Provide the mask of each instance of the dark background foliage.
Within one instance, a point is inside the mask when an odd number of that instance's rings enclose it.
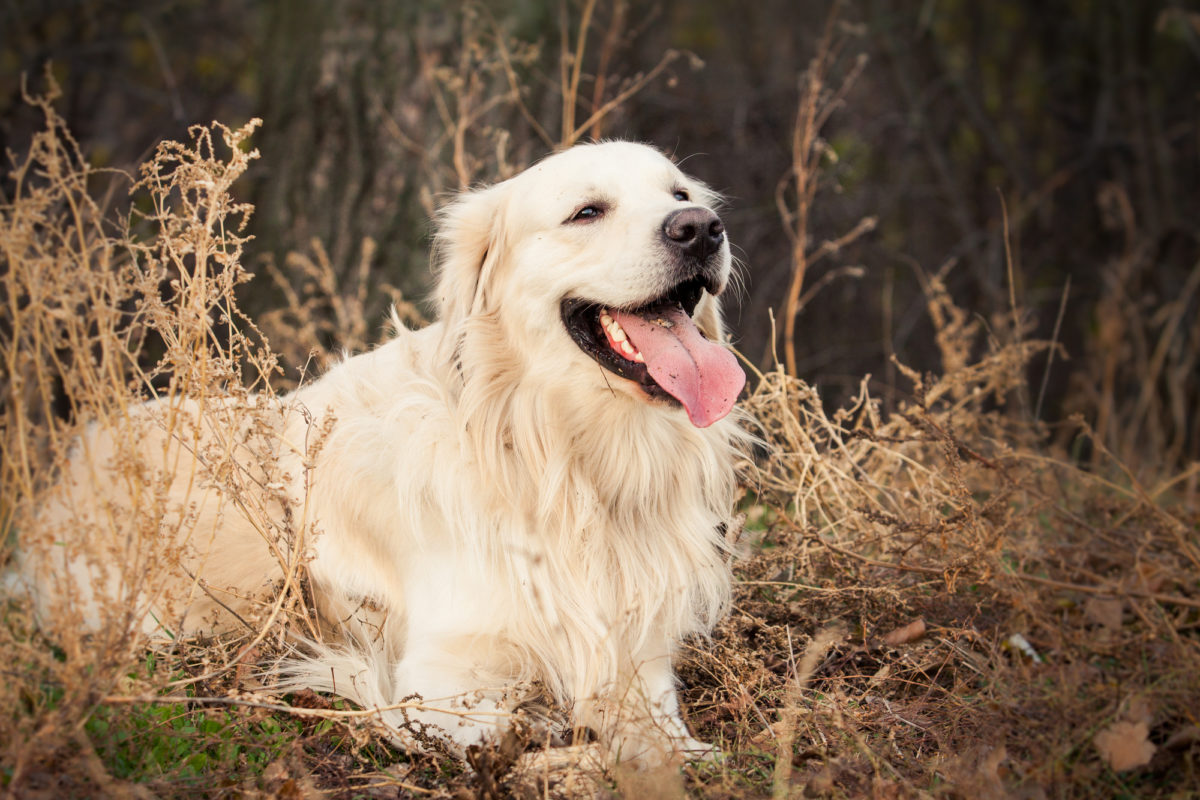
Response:
[[[1112,449],[1177,464],[1200,457],[1200,298],[1200,15],[1177,0],[1114,0],[981,3],[966,0],[858,0],[840,6],[828,83],[836,88],[865,54],[867,63],[821,133],[830,147],[809,224],[813,245],[840,237],[869,215],[876,229],[812,267],[804,287],[822,287],[800,313],[796,334],[797,372],[837,403],[868,373],[892,400],[906,391],[889,358],[926,370],[940,367],[922,286],[944,267],[951,294],[989,327],[1021,310],[1020,336],[1050,339],[1064,306],[1059,338],[1070,360],[1056,359],[1039,409],[1045,361],[1033,363],[1019,413],[1054,420],[1082,411]],[[37,121],[21,101],[22,80],[39,89],[47,62],[63,87],[62,112],[94,164],[129,168],[163,138],[182,138],[189,123],[265,118],[255,143],[263,154],[244,190],[257,206],[250,255],[283,264],[288,253],[311,252],[317,239],[335,273],[351,275],[371,238],[372,279],[419,297],[427,283],[429,216],[442,197],[463,183],[504,178],[560,139],[560,44],[575,35],[584,4],[411,2],[174,0],[170,2],[20,0],[0,6],[0,144],[19,153]],[[831,9],[828,0],[765,0],[734,5],[706,0],[598,3],[580,85],[580,117],[674,50],[687,51],[588,134],[645,139],[686,160],[688,169],[727,195],[726,221],[746,268],[742,303],[730,316],[741,352],[763,368],[773,363],[772,313],[780,319],[794,259],[776,197],[788,199],[793,130],[803,74],[815,55]],[[256,281],[247,305],[264,310],[279,302],[269,281]],[[523,87],[523,110],[509,97],[508,67]],[[381,291],[367,309],[378,317],[388,296]]]

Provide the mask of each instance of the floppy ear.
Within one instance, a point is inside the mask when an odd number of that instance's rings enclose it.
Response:
[[[489,188],[463,193],[440,211],[434,246],[437,277],[436,282],[436,297],[439,320],[459,321],[481,309],[485,301],[486,275],[499,257],[503,227],[503,200],[507,193],[503,183]]]

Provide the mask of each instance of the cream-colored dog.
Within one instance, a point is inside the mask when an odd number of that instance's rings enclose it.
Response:
[[[458,750],[502,732],[525,687],[539,686],[622,759],[659,760],[708,749],[690,737],[680,714],[671,659],[681,638],[708,632],[727,606],[730,578],[725,537],[734,499],[733,461],[745,437],[730,413],[746,378],[725,345],[717,297],[730,283],[731,251],[711,193],[652,148],[628,142],[580,145],[546,159],[511,180],[458,197],[442,213],[436,245],[439,319],[420,331],[401,330],[384,346],[341,362],[317,381],[278,401],[269,425],[241,422],[240,462],[261,473],[245,487],[270,514],[303,514],[317,532],[305,562],[310,586],[331,636],[286,668],[293,683],[331,690],[372,708],[419,696],[422,708],[382,714],[408,744],[415,729],[432,730]],[[175,530],[190,531],[173,607],[156,608],[166,597],[143,597],[145,626],[200,633],[229,625],[277,588],[286,570],[277,528],[251,521],[242,501],[217,503],[195,478],[168,481]],[[112,455],[114,443],[96,432],[84,437],[49,515],[82,514],[87,525],[132,502],[128,482],[108,482],[91,465]],[[25,559],[25,577],[45,605],[52,575],[67,575],[85,608],[120,594],[119,579],[93,556],[74,556],[68,531],[59,557]],[[225,405],[171,406],[198,434],[189,442],[148,434],[142,447],[195,466],[220,432]],[[133,413],[161,424],[169,409],[159,401]],[[112,559],[136,558],[113,544]]]

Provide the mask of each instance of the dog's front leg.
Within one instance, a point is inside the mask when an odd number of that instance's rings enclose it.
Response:
[[[575,711],[579,719],[597,729],[614,759],[641,764],[660,764],[672,761],[715,757],[715,748],[692,737],[683,721],[676,691],[676,679],[672,669],[669,649],[665,640],[650,647],[644,648],[632,657],[616,684],[589,702],[581,704]]]
[[[461,757],[469,746],[497,739],[511,723],[510,703],[504,686],[491,686],[471,665],[468,655],[434,645],[425,645],[409,649],[393,670],[393,683],[399,698],[410,698],[417,705],[389,717],[389,722],[400,731],[400,739],[405,746],[428,750],[439,741],[449,741],[452,749]]]

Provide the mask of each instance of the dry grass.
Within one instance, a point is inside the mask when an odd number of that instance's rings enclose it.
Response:
[[[255,651],[264,649],[290,611],[304,613],[299,590],[307,523],[292,513],[276,514],[271,492],[247,492],[247,484],[277,482],[265,431],[271,422],[247,398],[270,394],[276,358],[238,306],[235,289],[249,277],[241,265],[250,207],[234,202],[229,189],[256,155],[243,146],[255,123],[235,131],[219,125],[194,128],[190,146],[165,141],[135,179],[93,172],[62,125],[49,97],[29,98],[44,114],[46,128],[13,171],[0,218],[5,314],[0,334],[4,389],[2,513],[4,562],[17,557],[48,565],[70,559],[115,588],[116,603],[96,608],[63,569],[41,577],[58,585],[58,602],[41,610],[37,623],[21,586],[7,584],[0,637],[9,667],[0,691],[4,784],[13,794],[58,796],[109,791],[114,764],[99,761],[87,733],[142,724],[146,709],[122,714],[107,698],[175,690],[237,671]],[[246,632],[214,648],[174,640],[170,614],[159,620],[167,639],[155,642],[141,633],[141,619],[151,605],[163,609],[184,598],[166,597],[166,578],[194,550],[194,503],[203,495],[216,495],[224,505],[257,521],[286,566],[289,579],[270,606],[246,620]],[[86,425],[110,434],[115,448],[105,455],[83,453],[70,480],[95,480],[125,498],[128,513],[87,516],[69,505],[52,512],[70,451],[86,444],[78,436]],[[92,198],[97,184],[110,180],[128,180],[134,209],[126,218],[113,218]],[[187,499],[175,506],[165,500],[171,481],[189,484]],[[185,475],[176,465],[183,448],[196,453],[196,467]],[[130,412],[152,397],[159,403],[154,417]],[[201,424],[190,422],[184,405],[200,410]],[[98,622],[96,634],[85,634],[84,618]],[[161,448],[145,448],[146,436],[163,443]],[[178,671],[189,662],[197,665],[189,677]],[[190,592],[210,592],[201,579]]]
[[[306,528],[302,514],[268,531],[292,578],[242,631],[220,641],[146,641],[126,607],[109,609],[102,635],[82,635],[76,607],[38,628],[21,592],[6,590],[0,644],[7,661],[0,689],[0,790],[10,796],[307,796],[322,791],[338,797],[566,795],[614,789],[628,796],[771,797],[1186,797],[1200,781],[1200,467],[1165,475],[1148,460],[1128,467],[1108,450],[1124,421],[1153,421],[1151,408],[1114,406],[1097,437],[1081,422],[1057,438],[1030,413],[1024,376],[1031,357],[1052,345],[1026,340],[1017,311],[984,324],[956,305],[935,273],[925,287],[944,362],[940,375],[919,375],[904,368],[910,399],[888,414],[865,387],[852,407],[828,414],[815,390],[782,369],[754,376],[746,406],[759,422],[765,447],[743,466],[745,526],[735,609],[709,642],[692,642],[681,669],[690,721],[700,737],[719,743],[725,759],[665,774],[606,773],[580,750],[553,749],[519,734],[471,755],[471,770],[446,758],[397,754],[378,740],[363,713],[311,692],[276,696],[253,669],[284,645],[288,627],[308,631],[301,570]],[[251,209],[233,202],[229,188],[248,164],[247,129],[196,128],[190,145],[164,144],[132,185],[134,216],[116,220],[93,198],[110,177],[91,171],[53,111],[52,98],[37,98],[47,127],[12,173],[0,210],[3,384],[2,555],[53,545],[57,538],[36,515],[82,424],[91,421],[132,439],[144,433],[126,410],[147,397],[243,408],[218,424],[224,431],[255,430],[256,420],[241,399],[281,386],[275,352],[298,364],[370,342],[367,289],[372,277],[369,244],[350,285],[341,285],[319,243],[270,274],[285,288],[290,306],[263,321],[277,350],[239,310],[236,288],[250,277],[241,259]],[[154,592],[159,573],[187,550],[187,514],[155,502],[169,469],[140,461],[132,449],[99,466],[142,492],[136,519],[110,521],[130,548],[121,574],[132,599]],[[252,436],[206,453],[196,486],[240,503],[248,474],[238,448],[254,446]],[[476,174],[462,122],[451,118],[449,145],[459,177]],[[1148,346],[1155,375],[1181,368],[1196,357]],[[1082,466],[1066,450],[1080,438],[1091,443],[1092,461]],[[1116,383],[1137,368],[1129,359],[1110,367]],[[167,422],[167,440],[195,433]],[[564,81],[579,85],[564,54]]]
[[[814,390],[780,371],[761,376],[747,405],[762,423],[771,447],[746,473],[749,557],[741,566],[736,612],[721,626],[712,648],[697,646],[687,674],[693,719],[734,756],[717,772],[697,772],[696,790],[760,795],[1008,797],[1185,796],[1198,779],[1200,629],[1200,496],[1187,488],[1197,469],[1142,486],[1116,461],[1086,470],[1044,447],[1045,432],[1011,406],[1030,356],[1045,343],[1012,341],[959,364],[958,353],[979,351],[982,326],[972,326],[947,339],[946,374],[922,377],[901,368],[913,383],[912,399],[888,417],[864,389],[855,405],[829,417]],[[1147,757],[1125,773],[1097,745],[1116,723],[1145,724],[1140,735],[1118,726],[1124,747],[1140,746]],[[945,320],[965,317],[934,280],[930,286],[930,316]]]
[[[835,254],[875,228],[876,220],[867,216],[845,234],[814,247],[811,242],[810,219],[815,199],[823,183],[822,162],[837,160],[837,153],[822,137],[822,131],[831,117],[841,106],[866,64],[866,57],[861,53],[834,88],[830,86],[831,73],[842,56],[848,40],[839,27],[840,3],[834,3],[830,9],[816,54],[801,78],[791,142],[791,171],[780,180],[776,188],[776,205],[791,244],[792,274],[780,312],[783,323],[784,364],[789,375],[797,376],[796,357],[796,320],[805,306],[825,284],[845,274],[855,274],[855,270],[833,270],[802,296],[808,271],[823,259]]]

